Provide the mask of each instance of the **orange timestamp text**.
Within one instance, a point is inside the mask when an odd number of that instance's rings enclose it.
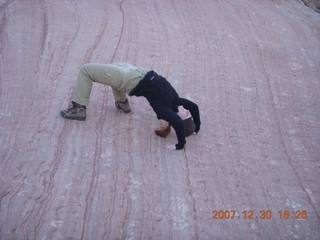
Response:
[[[286,210],[282,210],[275,212],[268,210],[255,211],[253,210],[246,210],[241,212],[234,210],[216,210],[212,211],[212,215],[213,213],[212,219],[271,219],[275,217],[279,218],[280,219],[306,219],[308,218],[308,214],[307,210],[296,210],[292,211]]]

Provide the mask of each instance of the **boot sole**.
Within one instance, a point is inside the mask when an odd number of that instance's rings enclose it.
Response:
[[[130,113],[131,112],[131,108],[130,110],[126,110],[126,111],[122,109],[121,110],[125,113]]]
[[[125,113],[130,113],[131,111],[131,109],[127,110],[123,110],[117,103],[116,101],[115,104],[115,105],[117,109],[121,110]]]
[[[61,111],[60,114],[63,118],[72,120],[85,121],[86,119],[86,117],[70,117],[66,115],[64,111]]]

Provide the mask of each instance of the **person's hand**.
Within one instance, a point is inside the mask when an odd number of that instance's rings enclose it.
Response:
[[[176,150],[176,146],[174,144],[172,145],[165,145],[164,147],[167,149],[172,150]]]
[[[192,116],[191,115],[190,111],[186,109],[182,106],[180,106],[182,105],[178,106],[178,112],[177,114],[182,118],[180,119],[184,120],[188,118]]]

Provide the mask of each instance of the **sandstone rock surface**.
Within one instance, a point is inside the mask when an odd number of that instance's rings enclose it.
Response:
[[[303,0],[304,3],[308,6],[315,10],[315,11],[320,12],[320,0]]]
[[[268,0],[216,1],[174,0],[129,0],[115,1],[27,0],[23,1],[5,0],[0,3],[0,240],[21,239],[175,239],[320,239],[320,126],[320,15],[304,5],[301,1]],[[197,102],[201,110],[202,124],[200,134],[188,137],[185,151],[167,151],[162,145],[177,143],[174,131],[164,140],[153,133],[160,123],[144,98],[130,98],[133,114],[124,114],[115,110],[111,88],[95,84],[86,122],[66,121],[59,116],[59,110],[67,108],[80,65],[92,62],[107,62],[122,61],[155,70],[167,78],[181,95]],[[230,211],[238,211],[234,218],[227,218]],[[214,211],[223,211],[216,220]],[[263,211],[267,211],[267,219],[263,219]]]

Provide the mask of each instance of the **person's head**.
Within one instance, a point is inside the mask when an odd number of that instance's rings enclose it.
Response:
[[[171,130],[171,126],[168,124],[167,126],[163,126],[161,127],[156,129],[155,131],[156,135],[157,135],[164,138],[168,136]]]
[[[191,135],[195,132],[195,125],[190,112],[182,106],[179,106],[178,109],[178,113],[177,113],[181,118],[183,120],[184,132],[184,136],[187,137]],[[155,130],[156,135],[157,135],[164,138],[168,136],[170,132],[172,126],[168,125],[167,126],[161,127]]]

